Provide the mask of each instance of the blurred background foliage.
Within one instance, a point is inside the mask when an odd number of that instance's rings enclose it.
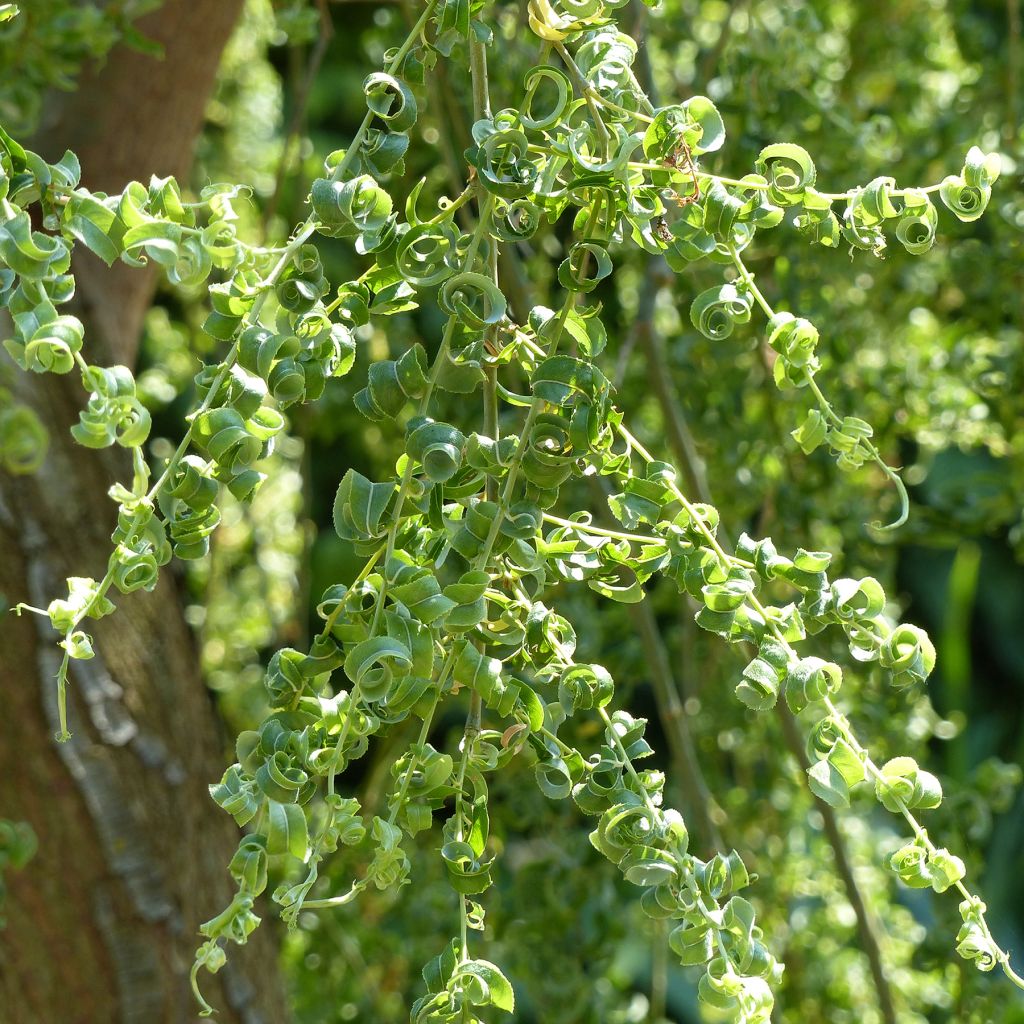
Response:
[[[896,497],[876,469],[843,476],[826,454],[803,455],[788,436],[801,414],[771,383],[770,352],[754,326],[714,343],[695,333],[685,312],[694,293],[719,281],[714,268],[665,279],[640,251],[625,256],[602,294],[610,337],[605,368],[654,452],[690,447],[697,455],[693,485],[713,495],[728,534],[772,535],[781,546],[832,550],[836,575],[874,575],[936,642],[940,659],[926,694],[894,694],[869,665],[851,677],[854,719],[881,759],[904,752],[939,774],[949,798],[929,821],[979,881],[997,939],[1012,950],[1024,949],[1024,517],[1024,215],[1020,0],[734,0],[666,0],[659,11],[626,7],[623,24],[641,43],[638,67],[662,103],[706,92],[724,114],[729,139],[707,169],[740,177],[764,144],[782,139],[801,143],[816,159],[821,187],[837,191],[892,173],[901,185],[930,184],[958,171],[969,145],[1003,153],[1003,173],[986,217],[966,226],[942,214],[939,243],[925,256],[823,250],[781,231],[747,254],[767,299],[822,326],[823,375],[837,410],[870,420],[887,461],[904,467],[914,503],[909,524],[884,538],[863,525],[890,515]],[[603,602],[586,588],[560,594],[561,611],[577,624],[582,659],[603,662],[620,682],[620,701],[652,719],[648,734],[702,856],[721,844],[736,847],[761,876],[751,891],[770,948],[787,966],[774,1019],[805,1024],[882,1021],[868,966],[827,832],[774,716],[753,715],[731,695],[740,664],[717,638],[697,630],[674,588],[658,585],[640,609]],[[689,975],[663,958],[664,940],[585,838],[588,827],[568,803],[546,803],[526,768],[495,780],[492,805],[502,864],[486,902],[490,957],[515,980],[522,1023],[702,1021]],[[307,644],[314,604],[329,583],[351,580],[358,568],[329,525],[335,485],[350,466],[377,480],[391,473],[399,445],[352,407],[368,358],[313,406],[290,410],[290,435],[254,505],[227,513],[208,558],[189,570],[190,618],[201,639],[204,670],[230,737],[260,713],[262,667],[276,646]],[[347,144],[364,113],[361,81],[417,16],[412,2],[249,2],[222,66],[191,185],[244,180],[253,190],[239,209],[250,237],[282,238],[303,215],[304,200],[325,154]],[[356,907],[302,917],[298,931],[282,936],[283,962],[300,1024],[401,1020],[455,914],[433,834],[421,840],[410,885],[397,894],[367,892]],[[953,955],[957,901],[901,888],[882,862],[902,841],[881,808],[864,799],[838,825],[878,934],[901,1022],[1024,1022],[1024,1001],[1001,979],[980,975]],[[39,122],[45,88],[70,88],[82,61],[102,57],[149,0],[94,5],[34,0],[0,37],[0,119],[21,130]],[[139,386],[155,417],[155,454],[179,440],[195,371],[214,343],[199,330],[205,314],[194,294],[164,290],[148,317]],[[425,175],[429,195],[460,192],[471,121],[467,74],[458,52],[425,89],[399,195]],[[499,4],[493,15],[501,56],[491,69],[494,106],[511,96],[538,51],[518,4]],[[518,285],[508,291],[513,316],[546,299],[560,238],[542,233],[518,247]],[[362,330],[360,341],[372,358],[394,357],[416,340],[436,346],[440,314],[426,307]],[[405,722],[343,780],[371,814],[382,804]],[[345,282],[363,269],[343,241],[320,242],[328,278]],[[670,746],[661,716],[680,714],[693,751]],[[456,712],[436,725],[435,745],[455,746],[463,721]],[[580,483],[573,507],[602,508],[603,496]],[[357,866],[338,858],[330,868],[340,891]]]

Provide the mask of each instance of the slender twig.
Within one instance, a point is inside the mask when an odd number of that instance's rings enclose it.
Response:
[[[829,697],[825,696],[822,700],[825,710],[842,731],[842,735],[862,765],[868,781],[885,782],[886,776],[870,755],[869,751],[858,741],[847,718]],[[736,563],[722,546],[721,532],[717,536],[673,479],[668,479],[668,486],[678,501],[682,504],[709,547],[727,565]],[[896,812],[907,822],[917,841],[931,858],[939,852],[905,801],[895,794],[889,793]],[[769,633],[785,652],[790,664],[797,662],[799,657],[789,641],[771,617],[766,607],[756,595],[750,594],[747,599],[749,605],[769,626]],[[1007,978],[1024,991],[1024,979],[1013,969],[1008,952],[997,945],[985,918],[982,914],[978,922],[984,937],[994,950],[994,956]],[[622,422],[615,429],[632,450],[646,463],[654,462],[654,457]],[[952,885],[966,901],[976,900],[961,879],[957,879]]]
[[[671,780],[679,786],[690,819],[697,818],[697,830],[701,839],[715,850],[726,848],[715,819],[725,817],[710,791],[703,774],[669,653],[650,602],[646,600],[626,606],[639,632],[658,710],[658,716],[667,740],[672,767]],[[605,506],[607,494],[607,482],[591,477],[591,488],[598,497],[598,503]],[[616,531],[587,526],[585,530],[615,537]]]
[[[288,173],[291,151],[300,132],[304,121],[312,88],[334,33],[333,21],[326,0],[317,0],[320,18],[320,30],[316,42],[310,52],[304,77],[294,97],[292,110],[284,136],[281,153],[276,172],[274,188],[262,214],[262,225],[265,234],[277,211],[285,179]]]
[[[464,729],[462,744],[462,753],[456,785],[456,821],[455,832],[456,840],[460,842],[464,840],[465,831],[464,792],[467,770],[472,759],[475,741],[481,727],[482,700],[478,692],[472,691],[470,705]],[[468,915],[467,896],[459,893],[460,940],[460,958],[464,961],[469,959],[468,940]]]
[[[669,444],[686,477],[689,488],[703,501],[710,501],[710,492],[703,463],[681,405],[664,349],[664,343],[654,326],[654,314],[658,293],[666,283],[674,279],[662,257],[651,257],[642,286],[636,319],[631,332],[645,356],[649,383],[660,406]]]
[[[628,605],[642,642],[659,712],[675,768],[674,773],[692,816],[697,819],[699,836],[710,849],[721,850],[727,848],[714,818],[725,817],[706,783],[665,643],[650,601]]]
[[[675,456],[702,501],[710,503],[711,497],[702,466],[696,460],[694,443],[675,397],[671,374],[665,362],[663,350],[653,326],[653,306],[659,286],[656,271],[658,260],[652,260],[642,290],[641,303],[634,329],[645,350],[650,382],[661,405],[667,428],[667,438]],[[832,808],[818,800],[822,812],[826,833],[834,851],[837,870],[856,914],[863,947],[868,959],[886,1024],[896,1024],[891,992],[884,974],[879,947],[872,922],[853,874],[848,855]],[[779,710],[788,744],[796,736],[794,752],[804,768],[809,767],[789,709],[780,702]],[[650,651],[656,650],[660,637],[645,631],[645,643]],[[656,656],[651,659],[653,669],[658,661]]]
[[[459,161],[458,155],[453,138],[452,126],[463,122],[461,117],[452,117],[447,101],[446,90],[441,87],[440,72],[446,67],[442,62],[436,69],[438,73],[425,76],[425,83],[438,137],[438,144],[442,154],[449,188],[455,196],[462,190],[464,173]],[[470,211],[460,207],[456,212],[463,231],[468,233],[472,228]],[[403,18],[410,27],[414,21],[414,15],[411,3],[407,0],[399,0]]]
[[[875,919],[866,904],[854,874],[849,854],[834,809],[828,804],[812,793],[813,800],[823,820],[825,833],[832,848],[836,869],[856,916],[860,944],[867,957],[883,1020],[888,1024],[898,1024],[892,990],[884,966]],[[802,771],[806,772],[810,765],[795,718],[783,700],[776,705],[785,741]]]
[[[596,102],[600,97],[592,88],[587,79],[571,55],[562,43],[556,41],[554,48],[561,58],[575,80],[584,97],[590,111],[594,126],[605,150],[606,154],[610,143],[610,137],[602,118]]]
[[[467,768],[471,761],[476,738],[481,729],[482,709],[482,697],[476,689],[470,694],[470,704],[464,728],[462,744],[462,756],[456,788],[456,839],[461,842],[464,837],[464,788]],[[469,42],[473,109],[474,118],[478,120],[491,116],[486,51],[483,43],[472,34]],[[497,416],[497,368],[492,362],[486,366],[483,394],[483,423],[485,435],[497,440],[498,435]],[[468,931],[469,914],[468,897],[459,893],[460,944],[460,958],[464,961],[469,959]],[[494,284],[498,284],[497,247],[492,243],[488,255],[489,271]],[[485,496],[492,501],[497,497],[497,482],[488,475],[485,487]]]
[[[731,37],[735,15],[747,6],[749,0],[734,0],[727,13],[718,37],[714,45],[705,55],[700,64],[697,81],[708,82],[717,69],[720,60]]]
[[[661,919],[653,922],[653,947],[651,971],[651,992],[648,1017],[650,1024],[660,1024],[665,1019],[667,999],[669,967],[668,958],[668,921]]]

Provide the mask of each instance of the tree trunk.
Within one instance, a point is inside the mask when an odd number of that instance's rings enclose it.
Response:
[[[188,981],[199,923],[223,909],[233,893],[226,867],[239,838],[233,822],[211,800],[205,787],[223,772],[223,739],[211,700],[199,674],[196,646],[183,616],[183,597],[172,574],[167,571],[154,593],[117,597],[115,615],[86,627],[96,640],[96,659],[72,663],[69,692],[70,742],[55,742],[57,639],[46,620],[33,615],[0,617],[4,709],[0,719],[0,817],[29,821],[39,839],[39,853],[25,870],[8,874],[7,927],[0,937],[0,1016],[6,1024],[180,1024],[197,1016]],[[242,0],[171,0],[138,26],[166,50],[162,60],[119,48],[100,71],[85,75],[36,146],[52,161],[67,147],[80,154],[88,187],[118,191],[127,180],[157,174],[186,175],[221,52],[239,12]],[[0,592],[5,605],[21,600],[41,607],[63,593],[68,575],[104,575],[116,510],[106,493],[112,482],[131,478],[123,451],[83,451],[67,434],[86,398],[77,379],[17,374],[17,397],[33,406],[48,425],[52,444],[43,468],[31,477],[0,477]],[[144,312],[152,299],[153,275],[119,265],[110,271],[87,254],[76,258],[77,310],[87,329],[86,351],[91,362],[134,364]],[[228,965],[203,988],[230,1024],[276,1024],[286,1019],[270,936],[257,934],[247,948],[229,950]]]

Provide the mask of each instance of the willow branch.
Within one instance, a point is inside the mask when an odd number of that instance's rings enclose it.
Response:
[[[874,918],[866,904],[853,872],[850,858],[833,807],[812,793],[814,802],[822,817],[826,835],[833,850],[836,869],[846,891],[847,897],[855,912],[860,943],[867,957],[883,1020],[888,1024],[898,1024],[892,991],[885,970]],[[810,765],[795,718],[783,700],[776,705],[785,741],[803,773],[809,769]]]
[[[644,601],[627,606],[639,632],[646,655],[660,719],[664,727],[675,774],[692,817],[696,818],[701,837],[710,849],[727,849],[714,818],[725,817],[709,789],[700,766],[686,713],[679,695],[679,689],[662,635],[650,603]]]
[[[654,316],[658,293],[674,278],[662,257],[654,257],[648,262],[632,333],[638,346],[644,352],[649,384],[661,408],[668,443],[685,475],[689,489],[705,502],[710,500],[710,492],[703,463],[681,405],[667,361],[663,341],[654,326]]]
[[[646,356],[649,381],[662,409],[668,443],[695,493],[705,502],[711,502],[711,495],[695,443],[679,404],[661,340],[654,327],[653,315],[657,294],[668,274],[662,258],[650,260],[644,282],[634,329],[639,344]],[[834,852],[837,871],[856,915],[861,943],[868,960],[885,1024],[897,1024],[891,993],[882,963],[879,945],[872,920],[853,874],[850,859],[832,807],[814,797],[825,822],[825,831]],[[781,700],[778,707],[786,740],[804,770],[809,767],[793,716]],[[652,651],[656,643],[645,638]],[[652,665],[658,660],[653,656]],[[646,608],[646,604],[635,606]]]

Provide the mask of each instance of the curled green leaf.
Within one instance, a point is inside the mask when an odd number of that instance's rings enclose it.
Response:
[[[749,322],[751,312],[752,300],[748,292],[740,291],[734,284],[725,284],[705,290],[693,300],[690,309],[690,319],[694,327],[707,338],[717,341],[726,339],[732,334],[736,324]]]

